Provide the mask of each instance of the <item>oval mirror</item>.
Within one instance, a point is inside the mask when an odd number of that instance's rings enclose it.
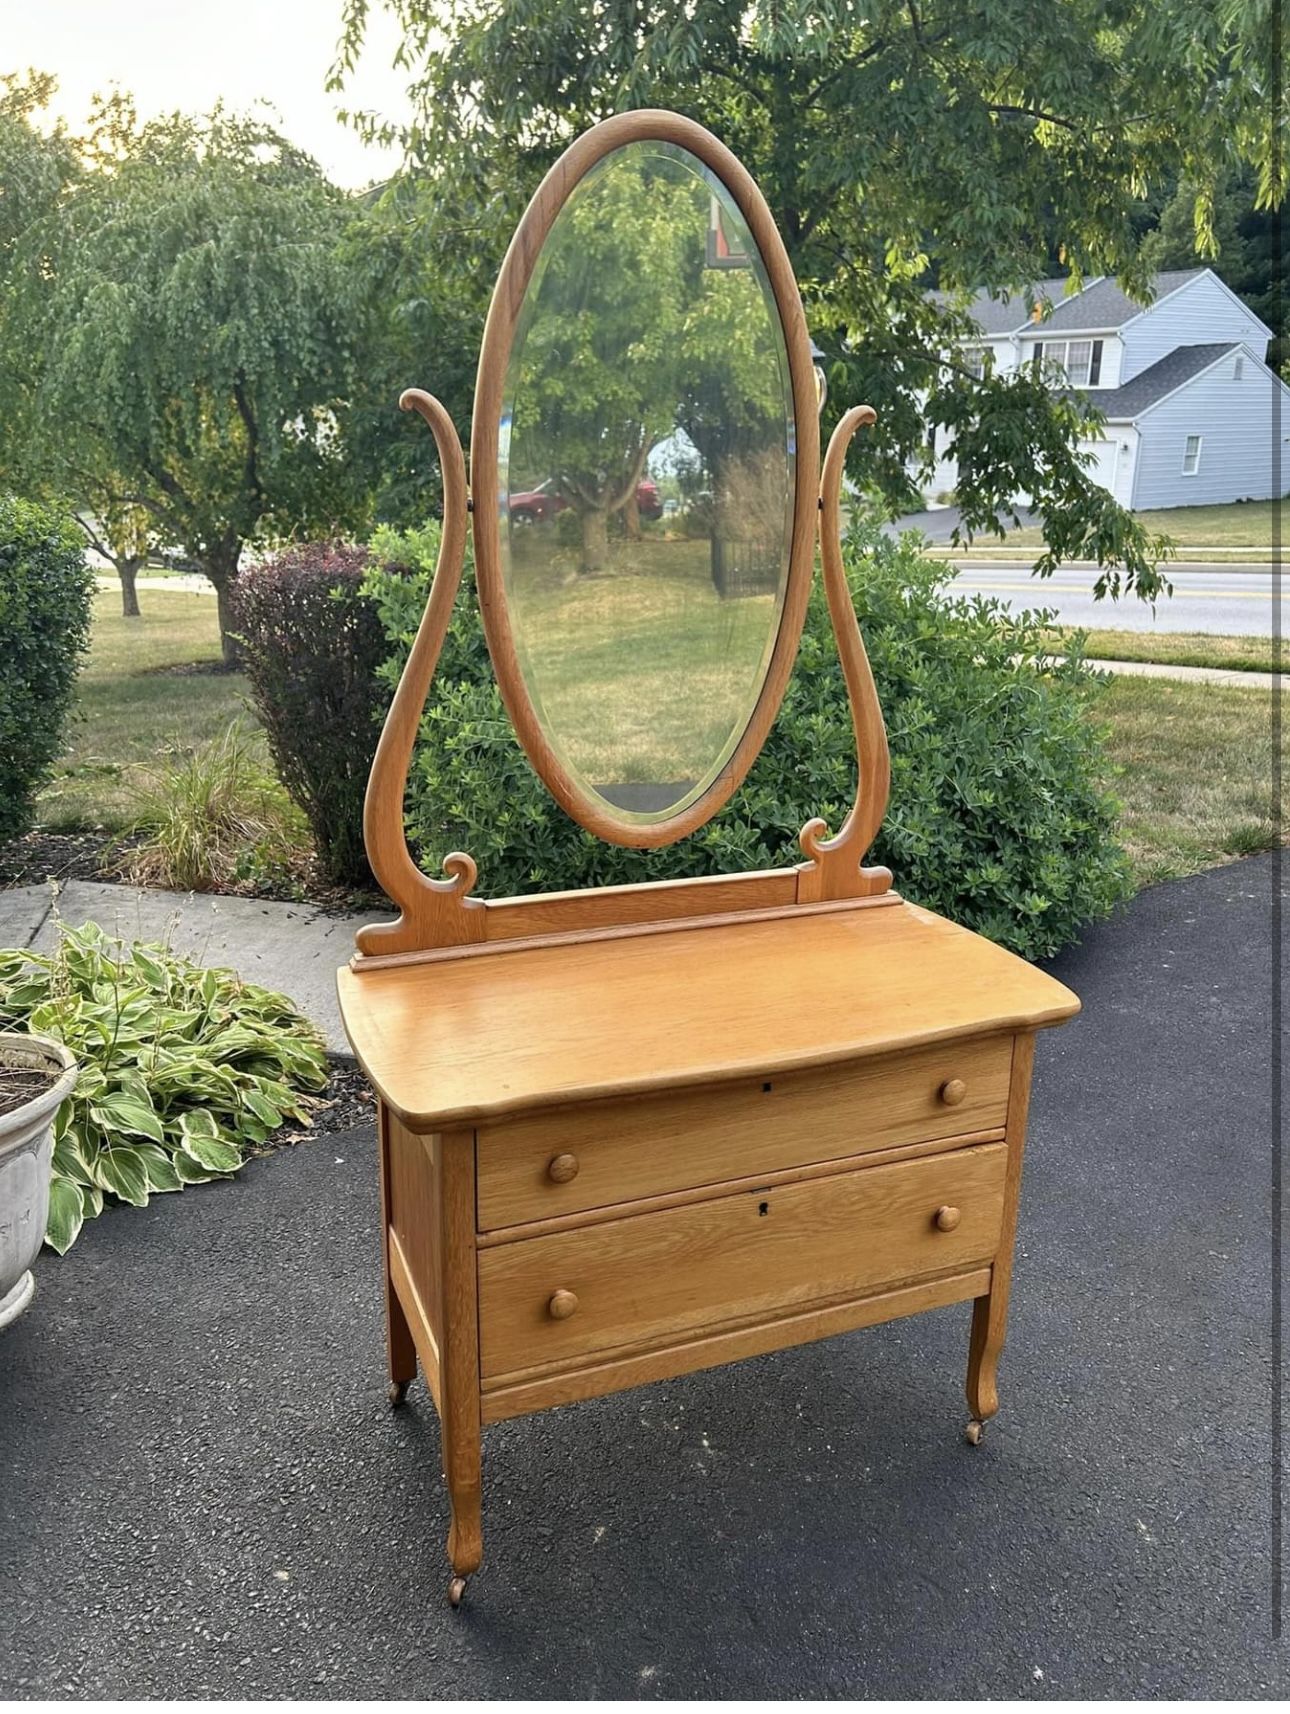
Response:
[[[472,458],[481,601],[499,683],[530,759],[556,797],[590,830],[622,844],[655,845],[679,837],[710,816],[748,770],[776,710],[800,632],[813,538],[818,427],[811,414],[807,469],[798,472],[801,399],[795,410],[795,368],[811,396],[809,343],[787,260],[755,186],[708,133],[686,127],[728,174],[676,142],[649,136],[601,151],[572,184],[558,166],[536,197],[502,270],[484,346]],[[777,249],[774,284],[765,251],[768,238]],[[545,226],[536,253],[525,226]]]

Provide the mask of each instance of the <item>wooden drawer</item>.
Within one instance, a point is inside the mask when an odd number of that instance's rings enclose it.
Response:
[[[575,1366],[595,1352],[652,1343],[729,1322],[767,1319],[809,1303],[854,1298],[891,1284],[991,1260],[999,1240],[1007,1147],[996,1143],[698,1202],[488,1247],[478,1252],[482,1376],[495,1377],[551,1363]]]
[[[478,1219],[482,1231],[740,1178],[841,1159],[885,1148],[1004,1127],[1012,1053],[1011,1036],[939,1044],[901,1055],[627,1102],[599,1102],[481,1127],[478,1131]]]

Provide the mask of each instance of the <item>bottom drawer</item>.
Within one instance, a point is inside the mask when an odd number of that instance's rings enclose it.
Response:
[[[652,1343],[732,1321],[753,1320],[813,1302],[863,1295],[892,1284],[991,1260],[997,1247],[1002,1217],[1006,1145],[991,1145],[724,1197],[483,1249],[478,1254],[482,1374],[491,1378],[552,1363],[576,1363],[595,1352]]]

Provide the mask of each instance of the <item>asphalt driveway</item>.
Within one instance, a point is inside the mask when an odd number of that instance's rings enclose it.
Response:
[[[197,1697],[1254,1696],[1286,1693],[1285,1654],[1271,1642],[1271,902],[1276,860],[1264,857],[1148,892],[1054,967],[1085,999],[1083,1017],[1040,1043],[1002,1412],[977,1450],[962,1441],[967,1311],[961,1307],[485,1431],[485,1563],[457,1616],[444,1602],[446,1511],[433,1412],[419,1386],[401,1414],[384,1405],[373,1137],[366,1129],[254,1163],[239,1180],[99,1219],[65,1260],[41,1260],[35,1306],[0,1342],[0,1696]]]

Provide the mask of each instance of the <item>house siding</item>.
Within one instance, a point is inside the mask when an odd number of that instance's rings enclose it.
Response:
[[[1078,451],[1092,455],[1094,462],[1086,467],[1086,473],[1091,481],[1107,489],[1118,502],[1127,507],[1132,504],[1139,434],[1131,425],[1107,425],[1103,438],[1081,440]]]
[[[1206,273],[1157,303],[1139,317],[1126,324],[1122,333],[1123,353],[1118,380],[1123,384],[1180,346],[1236,341],[1245,342],[1260,360],[1266,357],[1268,335],[1265,326],[1212,276]]]
[[[1139,417],[1140,445],[1132,504],[1139,510],[1278,497],[1284,472],[1278,470],[1273,431],[1274,392],[1281,386],[1269,370],[1246,355],[1242,380],[1234,380],[1235,354],[1230,354]],[[1203,437],[1197,474],[1181,474],[1187,437],[1194,433]],[[1290,427],[1290,411],[1284,411],[1284,419]]]

